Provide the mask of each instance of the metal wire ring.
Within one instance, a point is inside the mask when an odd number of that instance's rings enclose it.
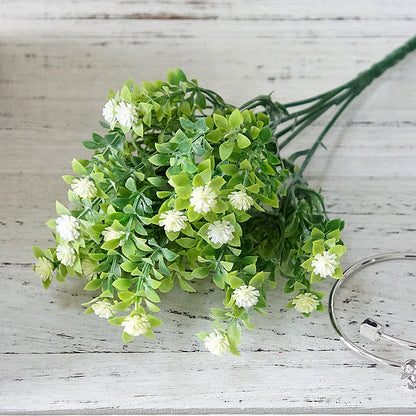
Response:
[[[342,286],[345,281],[355,273],[360,270],[371,265],[382,262],[396,260],[416,260],[416,253],[402,253],[389,253],[377,255],[360,260],[345,270],[343,279],[337,280],[330,293],[329,300],[329,314],[331,323],[342,342],[353,351],[371,360],[381,364],[402,370],[402,378],[407,378],[407,386],[412,389],[416,389],[416,361],[411,359],[403,363],[385,358],[372,353],[350,340],[342,331],[335,315],[335,295],[338,289]],[[407,341],[398,339],[391,336],[385,336],[386,339],[412,348],[416,342]]]

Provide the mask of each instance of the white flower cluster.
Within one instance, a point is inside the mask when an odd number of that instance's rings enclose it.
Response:
[[[60,234],[61,238],[69,242],[76,240],[79,236],[79,224],[78,220],[74,217],[69,215],[62,215],[56,219],[56,231]]]
[[[237,209],[239,210],[246,211],[252,206],[254,202],[253,198],[243,191],[233,191],[229,196],[229,200],[232,206]]]
[[[124,326],[124,331],[128,334],[134,336],[138,336],[146,333],[151,327],[151,325],[146,315],[132,315],[134,316],[129,316],[125,318],[121,325]]]
[[[112,240],[122,239],[125,235],[125,233],[124,231],[120,231],[114,230],[111,226],[107,226],[102,232],[103,237],[105,242]],[[121,240],[120,242],[120,246],[122,244]]]
[[[217,196],[214,190],[211,189],[209,185],[205,185],[194,188],[192,192],[190,201],[190,205],[194,207],[195,212],[205,214],[209,212],[215,205]],[[231,204],[236,209],[245,211],[249,209],[254,203],[253,198],[243,191],[232,191],[228,197]]]
[[[170,210],[171,211],[164,212],[160,215],[159,226],[163,226],[166,232],[177,232],[181,230],[186,228],[187,224],[186,223],[188,220],[186,216],[180,211]]]
[[[325,251],[321,254],[317,254],[311,264],[313,268],[313,273],[320,275],[323,279],[334,274],[335,270],[339,265],[338,257],[334,254],[331,254],[327,251]]]
[[[255,287],[248,285],[243,285],[238,288],[234,290],[233,295],[236,305],[243,308],[247,309],[257,304],[260,293]]]
[[[115,311],[110,301],[108,300],[104,300],[102,301],[98,301],[92,305],[92,308],[95,314],[99,316],[100,318],[104,318],[107,319],[115,315]]]
[[[204,342],[205,347],[209,350],[212,354],[220,356],[230,351],[230,345],[228,339],[217,330],[213,331],[205,337]]]
[[[317,296],[310,293],[302,293],[304,294],[299,294],[293,299],[292,300],[292,305],[293,303],[295,309],[301,313],[310,313],[314,311],[316,309],[320,302]]]
[[[110,99],[104,106],[102,114],[105,119],[113,128],[117,121],[124,127],[131,128],[135,122],[137,124],[137,113],[135,107],[130,103],[122,101],[118,104],[114,99]]]
[[[43,257],[41,257],[35,265],[34,270],[37,275],[40,276],[43,281],[53,280],[52,279],[54,270],[54,266],[47,258]]]
[[[64,244],[59,244],[56,249],[56,255],[58,259],[63,265],[72,267],[74,265],[77,258],[75,249],[68,244],[66,243],[62,243]]]
[[[97,192],[97,190],[94,184],[88,177],[83,177],[85,178],[76,178],[72,181],[71,188],[75,194],[81,198],[92,198],[96,196]]]
[[[215,205],[217,196],[214,190],[211,189],[209,185],[203,185],[205,186],[200,186],[193,189],[190,200],[190,205],[194,207],[195,212],[199,213],[204,214],[208,213]]]
[[[224,244],[234,239],[234,234],[235,228],[228,220],[216,221],[213,223],[209,224],[208,229],[208,237],[213,243],[217,243]]]
[[[95,279],[97,276],[97,272],[95,272],[95,268],[97,267],[97,263],[87,258],[82,260],[81,265],[82,271],[85,277],[89,280]]]

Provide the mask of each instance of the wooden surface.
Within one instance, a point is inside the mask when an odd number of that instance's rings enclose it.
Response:
[[[90,299],[77,278],[44,290],[33,270],[32,244],[45,247],[53,243],[45,222],[54,215],[55,200],[65,201],[67,188],[59,176],[70,173],[70,160],[90,155],[80,144],[101,127],[97,123],[109,88],[118,89],[128,76],[137,81],[163,79],[168,68],[178,66],[205,86],[220,92],[227,101],[239,104],[259,94],[274,91],[275,99],[283,102],[311,96],[345,82],[415,34],[416,8],[415,1],[283,1],[269,0],[247,1],[93,1],[1,0],[0,36],[0,272],[2,300],[0,304],[0,414],[255,413],[416,413],[416,394],[404,387],[395,371],[371,364],[346,349],[336,337],[325,312],[306,319],[283,309],[288,300],[278,289],[270,296],[269,316],[255,318],[256,330],[243,332],[242,357],[215,357],[206,352],[194,334],[210,328],[209,307],[221,304],[220,294],[207,282],[199,283],[197,295],[176,291],[163,297],[161,317],[165,322],[154,340],[137,339],[127,345],[122,343],[119,329],[95,317],[84,315],[80,304]],[[370,255],[391,251],[413,251],[416,245],[416,53],[376,80],[351,106],[326,139],[327,150],[321,149],[305,173],[312,185],[322,188],[331,217],[341,216],[346,222],[344,240],[350,249],[344,257],[344,267]],[[376,283],[358,289],[362,296],[342,305],[345,326],[361,314],[362,303],[373,305],[379,315],[403,332],[406,321],[415,340],[415,284],[401,280],[393,271],[385,280],[385,292],[371,292]],[[320,131],[321,120],[301,138],[303,145]],[[319,287],[329,291],[332,282],[326,281]]]

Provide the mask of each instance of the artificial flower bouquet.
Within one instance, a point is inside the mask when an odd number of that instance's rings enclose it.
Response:
[[[224,294],[224,303],[211,309],[213,331],[198,334],[210,352],[219,355],[229,352],[237,355],[242,327],[253,328],[250,318],[252,311],[263,314],[267,303],[267,290],[275,288],[278,277],[285,279],[284,292],[292,294],[288,305],[308,317],[313,311],[324,311],[323,294],[313,288],[324,278],[342,278],[340,259],[346,249],[341,239],[342,220],[328,218],[321,193],[309,187],[303,176],[304,170],[330,127],[353,98],[382,72],[373,68],[346,84],[310,99],[284,104],[273,101],[270,95],[260,96],[238,107],[224,102],[220,95],[199,85],[196,80],[189,80],[180,69],[169,70],[166,81],[135,83],[129,78],[118,92],[111,91],[103,110],[103,135],[93,133],[92,140],[82,144],[93,151],[90,160],[72,160],[73,175],[62,176],[68,186],[69,207],[56,202],[57,217],[46,224],[52,228],[56,245],[46,250],[34,247],[37,262],[34,268],[46,289],[54,279],[62,282],[68,274],[86,279],[85,290],[95,293],[85,312],[94,314],[123,329],[122,336],[126,342],[139,335],[154,337],[153,329],[162,323],[155,315],[159,310],[160,295],[170,291],[176,284],[189,293],[197,291],[197,279],[210,279]],[[308,149],[284,156],[282,150],[304,129],[327,110],[335,105],[338,109],[328,125]],[[382,61],[384,70],[406,54],[399,49]]]

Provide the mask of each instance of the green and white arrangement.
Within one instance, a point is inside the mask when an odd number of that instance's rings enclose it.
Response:
[[[342,278],[340,258],[346,250],[340,234],[344,224],[341,220],[328,218],[321,192],[309,187],[302,174],[329,129],[349,103],[374,79],[416,47],[414,38],[382,61],[344,85],[314,97],[282,105],[267,95],[257,97],[238,107],[225,103],[221,96],[191,80],[179,69],[168,71],[167,81],[135,83],[129,79],[117,93],[111,91],[102,113],[105,122],[99,122],[106,132],[101,135],[93,133],[92,140],[82,144],[93,151],[90,160],[72,160],[73,174],[62,177],[69,186],[68,204],[56,203],[57,217],[46,223],[52,228],[56,245],[45,250],[35,247],[36,264],[34,268],[46,288],[55,280],[62,282],[69,275],[87,279],[85,289],[93,294],[85,312],[95,314],[122,328],[123,341],[128,341],[139,335],[154,337],[153,329],[162,323],[155,315],[159,310],[160,294],[169,292],[176,283],[187,292],[197,291],[197,279],[210,279],[224,294],[224,303],[211,308],[212,331],[198,334],[211,354],[221,355],[228,352],[238,354],[242,326],[252,330],[250,315],[254,312],[263,314],[267,304],[267,291],[275,287],[278,279],[285,279],[284,293],[292,294],[287,307],[295,309],[306,316],[325,309],[322,300],[325,294],[314,289],[318,282],[326,278]],[[284,148],[318,117],[336,105],[337,110],[326,127],[309,148],[284,156]]]

